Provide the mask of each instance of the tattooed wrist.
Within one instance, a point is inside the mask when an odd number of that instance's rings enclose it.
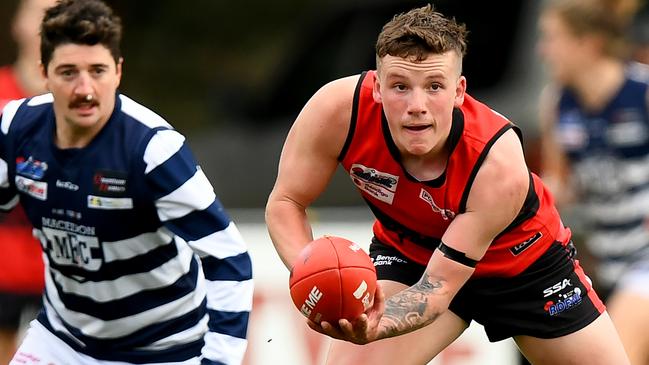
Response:
[[[379,336],[381,338],[391,337],[413,331],[426,325],[434,321],[445,308],[442,308],[436,303],[446,291],[444,287],[444,280],[439,277],[431,277],[430,275],[424,274],[421,280],[411,287],[387,299],[385,311],[381,320],[381,326]]]

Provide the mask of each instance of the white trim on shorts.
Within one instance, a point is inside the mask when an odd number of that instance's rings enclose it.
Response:
[[[78,352],[73,349],[63,341],[49,331],[37,320],[33,320],[30,325],[21,344],[15,354],[9,365],[41,365],[45,364],[52,365],[131,365],[131,363],[116,361],[99,360]],[[196,357],[182,362],[151,363],[147,365],[200,365],[200,357]]]

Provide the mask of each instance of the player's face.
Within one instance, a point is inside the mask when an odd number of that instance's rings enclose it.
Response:
[[[561,17],[556,13],[552,11],[547,11],[542,14],[539,23],[540,36],[537,47],[541,57],[548,67],[551,77],[560,83],[566,84],[570,82],[579,69],[583,68],[587,60],[588,51],[583,41],[584,39],[574,34],[567,26]]]
[[[109,118],[114,109],[116,89],[119,85],[121,77],[121,61],[116,63],[108,49],[102,45],[87,46],[89,45],[66,44],[57,47],[54,51],[50,62],[47,66],[46,81],[47,88],[54,95],[54,108],[57,124],[64,123],[66,127],[81,133],[88,131],[97,132]]]
[[[393,140],[404,157],[434,157],[444,146],[451,129],[453,109],[462,105],[466,86],[466,79],[460,75],[461,63],[459,55],[454,50],[441,54],[432,54],[420,62],[388,55],[381,59],[378,69],[378,76],[374,90],[375,101],[382,103]]]

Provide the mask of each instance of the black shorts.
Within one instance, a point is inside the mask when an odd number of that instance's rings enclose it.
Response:
[[[605,309],[579,265],[578,261],[573,258],[575,251],[573,245],[564,246],[556,242],[535,262],[518,276],[504,278],[471,278],[459,291],[450,304],[449,309],[468,323],[474,320],[484,326],[487,336],[492,343],[514,336],[524,335],[547,339],[554,338],[569,334],[583,328],[595,320]],[[410,286],[419,281],[426,267],[412,262],[392,247],[381,243],[374,237],[369,248],[369,253],[373,260],[379,280],[392,280]]]
[[[0,330],[18,331],[20,325],[21,317],[23,314],[35,316],[42,305],[42,299],[41,295],[29,294],[19,294],[0,292]]]

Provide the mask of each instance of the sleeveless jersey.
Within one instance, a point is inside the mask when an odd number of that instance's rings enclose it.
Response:
[[[623,270],[634,262],[640,260],[649,260],[649,230],[646,225],[649,215],[649,113],[648,108],[649,68],[639,64],[632,64],[627,67],[625,82],[602,110],[594,112],[585,110],[574,93],[567,89],[561,91],[558,107],[558,122],[555,129],[556,137],[568,157],[580,195],[581,217],[585,218],[588,234],[586,242],[591,252],[602,261],[599,267],[601,279],[609,286],[621,275]]]
[[[32,236],[32,228],[20,204],[10,212],[0,214],[0,242],[3,246],[3,253],[0,257],[0,292],[38,295],[42,293],[44,285],[43,261],[41,257],[41,250],[37,240]],[[12,67],[3,65],[0,69],[0,112],[9,101],[23,98],[27,96],[20,86]]]
[[[203,355],[214,363],[241,363],[245,349],[247,325],[252,302],[251,262],[243,239],[220,203],[203,171],[196,163],[184,137],[159,116],[126,96],[117,94],[113,114],[92,141],[84,148],[59,149],[53,141],[56,129],[51,93],[29,99],[9,102],[3,111],[0,128],[0,206],[10,209],[19,198],[41,242],[47,272],[43,311],[38,316],[39,322],[74,349],[97,359],[135,363],[180,362]]]
[[[451,151],[445,171],[439,178],[429,181],[420,181],[409,175],[400,162],[399,153],[393,141],[380,103],[376,103],[372,96],[375,74],[372,70],[361,75],[355,94],[351,124],[348,137],[340,157],[341,163],[375,215],[374,234],[381,242],[394,247],[407,257],[420,264],[426,265],[445,231],[456,215],[465,213],[467,200],[474,178],[494,142],[509,129],[516,127],[502,116],[467,95],[462,107],[454,110],[452,126],[448,142]],[[543,254],[552,242],[559,241],[566,244],[569,239],[569,231],[563,227],[550,195],[536,175],[530,173],[530,186],[526,200],[517,218],[494,240],[477,266],[473,277],[509,277],[520,273]]]

